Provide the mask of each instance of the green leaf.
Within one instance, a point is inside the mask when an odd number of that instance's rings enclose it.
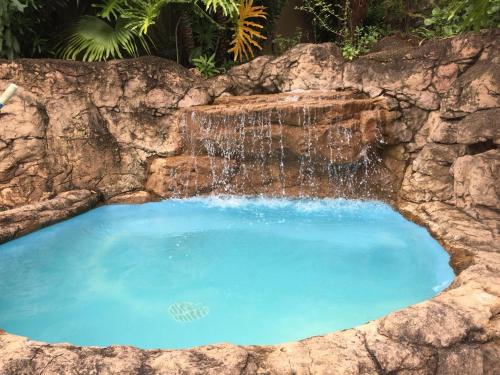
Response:
[[[58,49],[58,53],[62,58],[73,60],[80,59],[84,61],[100,61],[107,60],[111,58],[122,58],[126,55],[131,56],[138,56],[138,41],[148,54],[149,48],[145,39],[133,31],[127,28],[127,23],[123,20],[119,18],[114,28],[102,19],[92,16],[82,16],[63,45]]]
[[[123,6],[128,2],[125,0],[107,0],[102,4],[92,4],[92,8],[93,7],[101,9],[97,15],[101,17],[110,21],[112,18],[115,19],[119,18],[119,14],[123,11]]]
[[[232,16],[238,13],[239,3],[237,0],[202,0],[205,4],[207,11],[211,11],[215,13],[220,8],[225,16]]]

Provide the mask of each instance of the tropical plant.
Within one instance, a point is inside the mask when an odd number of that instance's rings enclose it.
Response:
[[[431,15],[424,19],[424,25],[416,30],[416,33],[426,38],[433,37],[446,37],[458,34],[467,31],[473,30],[477,31],[483,28],[496,27],[500,27],[500,0],[448,0],[433,9]]]
[[[218,28],[214,26],[210,23],[204,22],[200,19],[195,19],[192,25],[194,36],[199,47],[204,51],[208,50],[213,51],[216,47]]]
[[[446,12],[442,9],[436,6],[428,17],[424,19],[424,25],[421,26],[414,30],[414,35],[415,34],[424,38],[441,37],[447,37],[455,35],[461,32],[461,28],[457,19],[448,19]]]
[[[192,59],[192,62],[195,67],[200,73],[203,77],[208,78],[220,73],[220,70],[216,67],[215,60],[215,53],[210,56],[205,55],[201,55],[197,57]]]
[[[154,22],[162,7],[168,0],[107,0],[100,4],[93,4],[93,7],[100,9],[96,16],[88,15],[82,16],[76,23],[65,40],[59,46],[57,51],[60,56],[66,59],[75,59],[79,58],[85,61],[99,61],[111,58],[122,58],[126,56],[138,56],[141,48],[148,54],[150,50],[146,34],[149,28]]]
[[[339,3],[334,3],[327,0],[304,0],[302,4],[296,7],[296,9],[309,14],[312,18],[312,22],[315,27],[315,30],[320,30],[327,33],[331,36],[335,36],[341,38],[345,37],[349,15],[350,8],[347,2],[343,5]],[[341,26],[339,29],[339,22]]]
[[[264,27],[260,24],[250,19],[261,18],[266,19],[267,14],[263,5],[253,6],[253,0],[241,0],[238,12],[238,16],[234,28],[233,40],[229,44],[233,46],[227,51],[234,55],[234,61],[253,58],[254,56],[253,48],[263,49],[257,40],[258,39],[263,40],[267,38],[259,31]]]
[[[379,40],[383,35],[383,31],[379,28],[375,26],[370,26],[366,27],[357,27],[352,38],[345,41],[344,42],[341,49],[344,58],[348,60],[352,60],[357,57],[368,52],[369,52],[371,46]]]
[[[34,7],[35,5],[34,0],[2,0],[0,3],[0,57],[4,57],[11,59],[18,56],[21,50],[20,42],[15,29],[15,19],[21,15],[28,6]]]
[[[500,26],[500,0],[452,0],[445,9],[448,20],[458,17],[461,30],[464,31],[472,30],[479,31],[481,28],[496,27]]]
[[[129,0],[125,2],[126,6],[121,9],[120,17],[126,21],[126,27],[132,31],[136,32],[140,35],[145,35],[150,27],[154,25],[164,5],[173,1],[165,0]]]
[[[205,4],[207,11],[211,11],[215,13],[217,9],[221,9],[224,15],[227,16],[231,16],[237,13],[238,11],[239,5],[237,0],[203,0]]]
[[[98,10],[95,15],[84,15],[70,31],[70,33],[58,47],[58,55],[68,59],[82,59],[86,61],[106,60],[110,58],[120,58],[128,56],[136,56],[141,52],[149,53],[152,41],[147,32],[156,22],[164,5],[182,5],[181,11],[177,10],[178,18],[175,29],[175,39],[177,60],[187,62],[200,55],[210,55],[225,45],[219,41],[225,34],[224,30],[229,30],[230,24],[234,25],[234,31],[231,51],[235,60],[253,57],[253,48],[262,48],[257,40],[265,38],[259,31],[263,26],[251,20],[257,18],[267,18],[263,5],[253,6],[253,0],[104,0],[91,6]],[[226,24],[217,23],[215,19],[219,13],[228,20]],[[193,27],[197,22],[203,25],[204,31]],[[182,57],[179,52],[179,38],[182,42]],[[195,38],[199,45],[195,47]]]
[[[149,47],[144,37],[135,31],[128,28],[126,22],[121,17],[116,21],[113,27],[100,18],[92,16],[84,16],[76,23],[71,35],[65,40],[65,45],[58,50],[62,58],[74,60],[80,58],[84,61],[97,61],[106,60],[110,58],[122,58],[126,55],[131,56],[138,56],[139,49],[139,45],[143,47],[146,52],[149,53]]]

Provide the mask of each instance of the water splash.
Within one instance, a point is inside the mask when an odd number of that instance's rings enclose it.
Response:
[[[365,142],[357,113],[367,109],[366,101],[361,100],[357,109],[355,100],[348,105],[328,100],[324,103],[300,102],[305,99],[300,94],[283,96],[281,102],[261,104],[264,99],[249,105],[236,98],[234,104],[227,98],[224,103],[193,108],[185,111],[182,126],[185,151],[192,159],[192,167],[195,177],[190,174],[172,177],[186,179],[179,185],[185,189],[174,188],[173,197],[191,196],[189,186],[194,186],[195,195],[210,192],[216,194],[247,194],[273,196],[326,197],[357,197],[370,198],[375,196],[372,182],[381,163],[374,142]],[[207,173],[211,176],[208,185],[202,188],[199,183]],[[202,159],[208,162],[208,172],[199,166]],[[379,143],[383,138],[379,131],[375,138]]]

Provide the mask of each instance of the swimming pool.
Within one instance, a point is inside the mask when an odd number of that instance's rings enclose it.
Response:
[[[239,344],[271,344],[300,339],[358,325],[414,303],[428,299],[449,285],[455,275],[448,264],[449,256],[425,229],[407,220],[385,203],[367,201],[247,198],[243,197],[208,197],[168,200],[140,205],[121,205],[103,206],[58,224],[43,229],[0,246],[0,329],[46,342],[68,342],[78,345],[132,345],[144,348],[184,348],[199,345],[224,342]]]

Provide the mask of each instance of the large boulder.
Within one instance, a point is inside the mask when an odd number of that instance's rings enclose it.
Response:
[[[456,159],[453,165],[452,170],[454,181],[454,193],[457,206],[461,207],[482,206],[495,210],[500,207],[500,149],[495,149],[480,154],[463,156]]]

